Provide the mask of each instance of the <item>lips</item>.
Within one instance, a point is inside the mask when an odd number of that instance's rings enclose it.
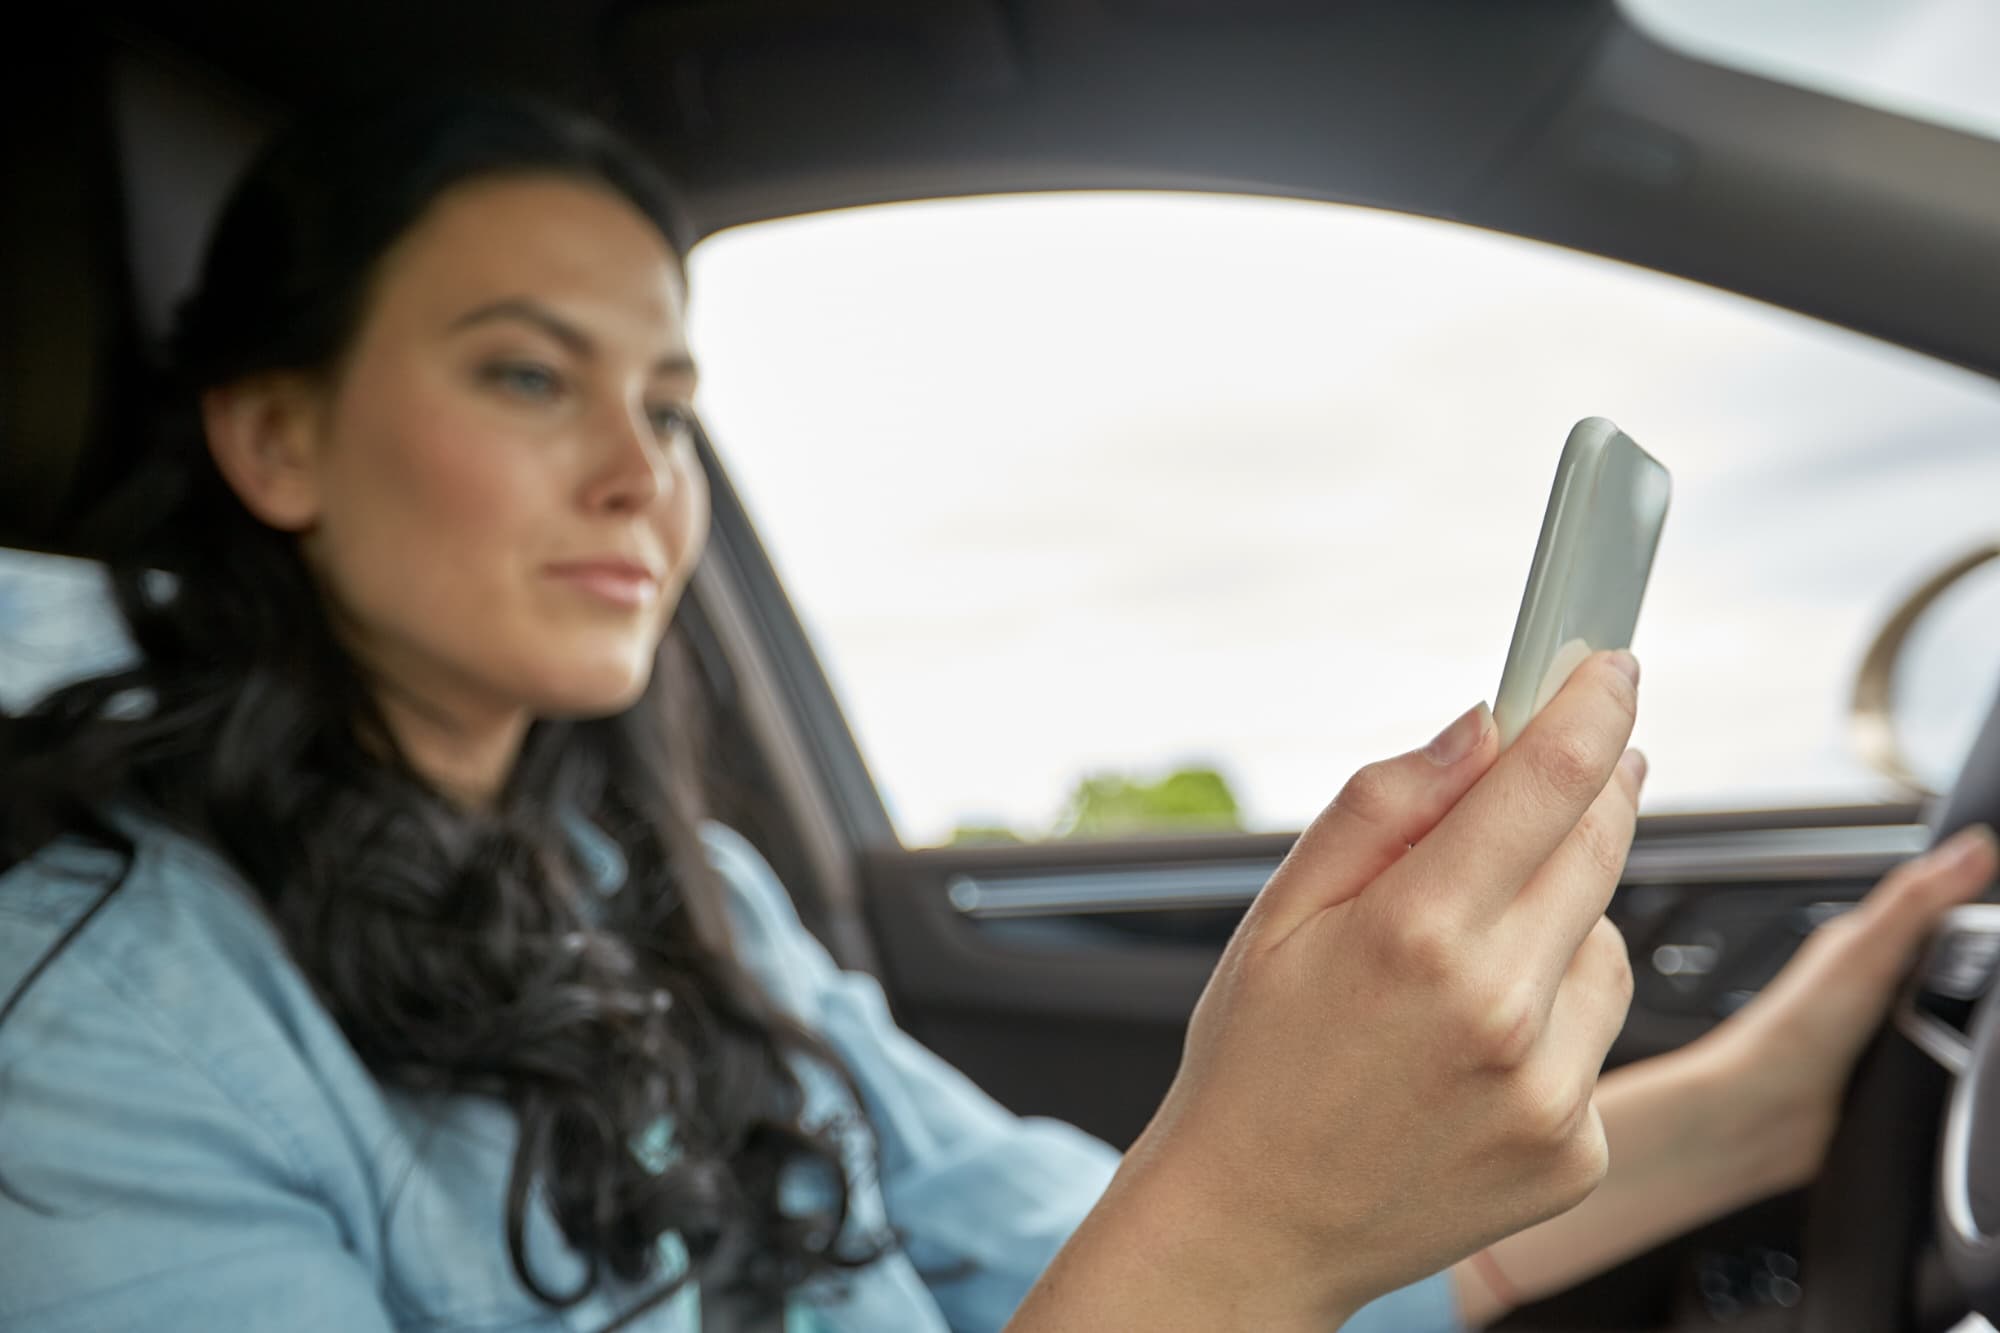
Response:
[[[548,575],[576,591],[595,600],[619,607],[634,608],[649,605],[660,595],[661,577],[646,564],[620,557],[603,557],[553,563],[544,568]]]

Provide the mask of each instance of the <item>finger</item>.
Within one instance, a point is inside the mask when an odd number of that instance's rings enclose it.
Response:
[[[1600,917],[1570,962],[1544,1027],[1538,1058],[1549,1060],[1553,1070],[1567,1071],[1594,1084],[1613,1044],[1624,1027],[1634,987],[1628,952],[1622,933],[1607,919]]]
[[[1496,917],[1569,836],[1609,782],[1630,737],[1636,713],[1637,663],[1628,653],[1599,653],[1584,661],[1546,707],[1399,868],[1417,878],[1417,891],[1452,900],[1454,907]]]
[[[1602,918],[1622,877],[1636,827],[1638,802],[1645,774],[1645,760],[1638,750],[1627,750],[1604,789],[1572,831],[1520,893],[1496,931],[1500,954],[1518,959],[1544,953],[1553,960],[1569,960]],[[1555,984],[1561,973],[1552,969],[1543,974],[1552,977],[1543,1012],[1553,1000]]]
[[[1978,825],[1890,872],[1854,909],[1816,928],[1759,999],[1780,1010],[1794,1002],[1855,1005],[1864,1011],[1855,1022],[1874,1022],[1888,1004],[1895,983],[1944,912],[1976,896],[1994,879],[1996,854],[1991,832]]]
[[[1850,929],[1842,933],[1841,966],[1894,977],[1949,910],[1978,896],[1992,883],[2000,856],[1992,830],[1981,824],[1963,830],[1935,848],[1901,866],[1884,878],[1849,916]]]
[[[1932,928],[1946,911],[1975,897],[1992,882],[2000,855],[1992,828],[1976,824],[1957,833],[1935,848],[1897,868],[1863,899],[1862,908],[1868,917],[1911,943]]]
[[[1306,829],[1259,896],[1257,908],[1274,939],[1282,937],[1317,912],[1353,897],[1421,841],[1489,768],[1499,750],[1491,712],[1483,702],[1453,721],[1428,746],[1361,768]]]

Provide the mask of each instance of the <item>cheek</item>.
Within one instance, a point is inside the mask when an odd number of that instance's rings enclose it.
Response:
[[[668,509],[664,536],[667,550],[677,572],[685,576],[697,562],[706,544],[711,513],[710,494],[705,474],[692,450],[688,448],[684,462],[676,468],[674,490]]]
[[[660,506],[654,524],[669,571],[657,631],[662,635],[689,583],[707,542],[711,516],[710,495],[706,479],[691,447],[672,461],[671,492]]]
[[[445,395],[409,389],[362,390],[352,396],[358,407],[343,415],[329,449],[322,521],[307,543],[331,592],[358,632],[377,640],[414,643],[430,657],[472,655],[518,601],[524,534],[533,526],[535,497],[549,493],[531,452],[501,437]]]

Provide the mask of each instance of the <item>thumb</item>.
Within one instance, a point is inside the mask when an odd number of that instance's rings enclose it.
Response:
[[[1255,908],[1270,939],[1281,939],[1319,911],[1354,897],[1429,833],[1491,766],[1499,752],[1491,711],[1483,701],[1456,719],[1425,747],[1361,768],[1307,828],[1259,895]]]

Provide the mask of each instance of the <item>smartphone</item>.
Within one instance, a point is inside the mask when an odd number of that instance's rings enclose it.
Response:
[[[1671,483],[1668,471],[1607,419],[1592,416],[1579,422],[1570,433],[1560,459],[1493,710],[1502,748],[1511,743],[1591,652],[1629,647],[1670,499]]]

